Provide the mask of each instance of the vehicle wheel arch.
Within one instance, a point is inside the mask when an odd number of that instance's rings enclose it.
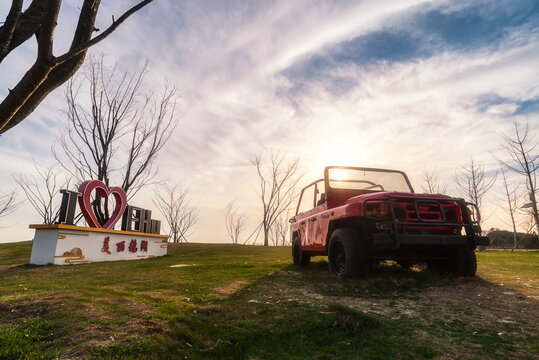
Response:
[[[341,228],[351,228],[358,232],[362,239],[367,239],[369,234],[368,225],[366,219],[359,217],[354,217],[350,218],[346,218],[333,220],[329,222],[328,226],[328,230],[326,236],[326,249],[328,249],[331,237],[334,231]]]

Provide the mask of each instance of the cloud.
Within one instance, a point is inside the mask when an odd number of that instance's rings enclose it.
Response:
[[[538,117],[539,5],[534,1],[366,1],[358,2],[322,0],[316,1],[162,1],[153,3],[132,17],[107,39],[90,51],[95,54],[103,52],[111,63],[117,59],[121,71],[132,71],[149,60],[146,88],[159,95],[166,81],[176,86],[180,95],[178,110],[179,125],[157,161],[161,176],[171,182],[182,181],[200,203],[204,225],[194,235],[193,240],[224,240],[220,209],[233,198],[250,205],[253,225],[257,223],[256,180],[254,168],[250,161],[255,154],[270,150],[287,152],[291,158],[299,157],[306,173],[306,182],[321,176],[324,165],[351,165],[395,168],[407,171],[418,190],[424,168],[437,170],[440,177],[449,182],[455,170],[471,158],[486,165],[489,172],[498,166],[490,154],[499,151],[499,132],[511,133],[513,122]],[[10,169],[25,167],[15,163],[20,156],[25,164],[34,155],[47,160],[48,150],[56,135],[65,128],[62,91],[57,89],[30,118],[0,139],[1,157]],[[97,26],[104,29],[113,14],[118,15],[130,4],[125,1],[103,3]],[[9,74],[0,81],[2,92],[16,77]],[[18,56],[27,60],[31,48],[24,48]],[[538,131],[538,124],[530,120],[531,130]],[[148,198],[141,195],[140,203],[149,203]],[[22,71],[15,61],[8,65]],[[67,8],[68,18],[74,9]]]

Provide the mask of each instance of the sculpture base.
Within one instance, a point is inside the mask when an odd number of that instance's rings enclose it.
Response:
[[[133,260],[144,259],[167,255],[167,240],[169,236],[163,235],[113,230],[97,228],[91,228],[60,224],[52,225],[29,225],[30,228],[36,229],[31,254],[30,263],[37,265],[53,264],[62,265],[106,261]]]

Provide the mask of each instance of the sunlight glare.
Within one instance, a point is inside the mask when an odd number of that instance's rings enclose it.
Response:
[[[330,180],[349,180],[350,178],[350,172],[349,170],[341,169],[331,169],[330,172]]]

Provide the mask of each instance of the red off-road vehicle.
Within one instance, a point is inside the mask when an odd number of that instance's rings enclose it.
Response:
[[[328,256],[330,271],[338,277],[349,277],[363,274],[367,265],[384,260],[394,260],[404,267],[409,267],[418,262],[426,262],[430,269],[453,273],[459,276],[474,276],[477,268],[475,250],[478,245],[489,245],[489,239],[480,235],[478,206],[459,199],[440,194],[416,194],[404,172],[384,169],[330,166],[325,168],[324,178],[311,183],[302,190],[295,216],[290,219],[291,226],[292,252],[294,264],[304,266],[309,264],[312,256]]]

